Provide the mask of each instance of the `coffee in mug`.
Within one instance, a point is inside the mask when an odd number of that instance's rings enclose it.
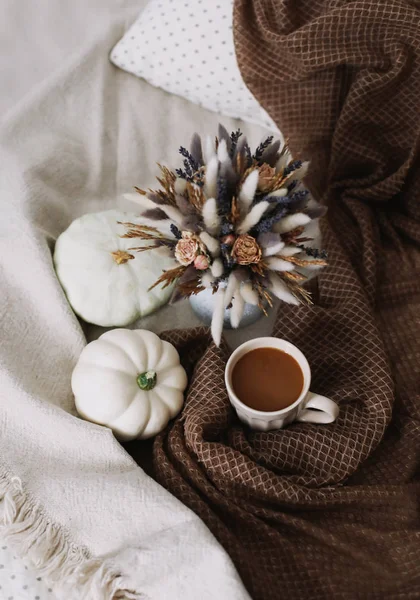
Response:
[[[250,351],[244,354],[233,367],[232,376],[232,386],[237,397],[246,405],[256,410],[265,411],[275,411],[283,409],[294,403],[299,397],[303,389],[304,381],[304,376],[298,362],[288,353],[273,347],[261,347]]]
[[[225,382],[230,401],[237,413],[240,420],[257,430],[267,431],[284,427],[294,421],[321,424],[333,423],[339,414],[339,407],[334,401],[319,394],[310,391],[311,373],[307,359],[299,349],[288,341],[272,337],[264,337],[250,340],[237,348],[229,358],[225,371]]]

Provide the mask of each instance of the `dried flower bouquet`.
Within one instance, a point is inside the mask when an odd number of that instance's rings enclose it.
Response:
[[[305,235],[305,228],[313,220],[325,214],[325,208],[309,202],[309,195],[302,182],[308,165],[292,158],[286,144],[280,150],[280,142],[269,137],[252,152],[245,138],[239,130],[230,134],[221,125],[216,139],[208,138],[204,145],[197,133],[193,136],[190,152],[181,146],[180,153],[184,158],[183,167],[174,172],[160,165],[159,189],[145,191],[135,187],[137,194],[132,194],[141,206],[143,216],[156,221],[156,227],[126,223],[127,231],[124,237],[148,240],[148,245],[136,247],[132,251],[146,251],[153,247],[167,246],[179,263],[176,267],[163,273],[152,287],[161,284],[165,286],[176,282],[171,302],[199,293],[206,288],[212,288],[216,298],[212,322],[212,334],[216,344],[220,343],[225,308],[231,308],[231,323],[234,328],[239,325],[246,303],[257,305],[266,313],[266,306],[272,306],[272,295],[290,304],[310,301],[310,295],[303,285],[307,277],[301,270],[317,269],[326,265],[326,253],[304,245],[313,239]],[[170,222],[171,236],[162,224]]]

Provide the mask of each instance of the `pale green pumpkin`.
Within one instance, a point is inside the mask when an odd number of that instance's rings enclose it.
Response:
[[[149,291],[150,286],[154,284],[163,271],[173,267],[175,262],[165,247],[140,253],[132,250],[133,246],[148,245],[142,240],[121,237],[127,230],[117,222],[142,222],[138,217],[115,210],[103,212],[87,214],[74,221],[57,239],[54,255],[54,262],[57,275],[75,313],[88,322],[103,326],[124,326],[154,311],[168,301],[172,292],[172,285],[164,289],[160,285]]]

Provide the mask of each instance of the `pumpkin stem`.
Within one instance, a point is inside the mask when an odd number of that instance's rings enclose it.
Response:
[[[130,260],[136,258],[131,254],[123,250],[116,250],[118,251],[111,252],[111,254],[117,264],[123,264],[127,262]]]
[[[151,370],[139,374],[136,381],[140,389],[147,391],[152,389],[155,387],[157,380],[157,375],[155,371]]]

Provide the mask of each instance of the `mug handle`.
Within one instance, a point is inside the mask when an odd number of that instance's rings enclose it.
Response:
[[[335,402],[321,395],[315,394],[309,391],[304,404],[304,408],[297,417],[297,421],[309,423],[326,424],[334,422],[338,416],[339,412],[339,407]],[[309,410],[311,409],[317,409],[315,410]]]

